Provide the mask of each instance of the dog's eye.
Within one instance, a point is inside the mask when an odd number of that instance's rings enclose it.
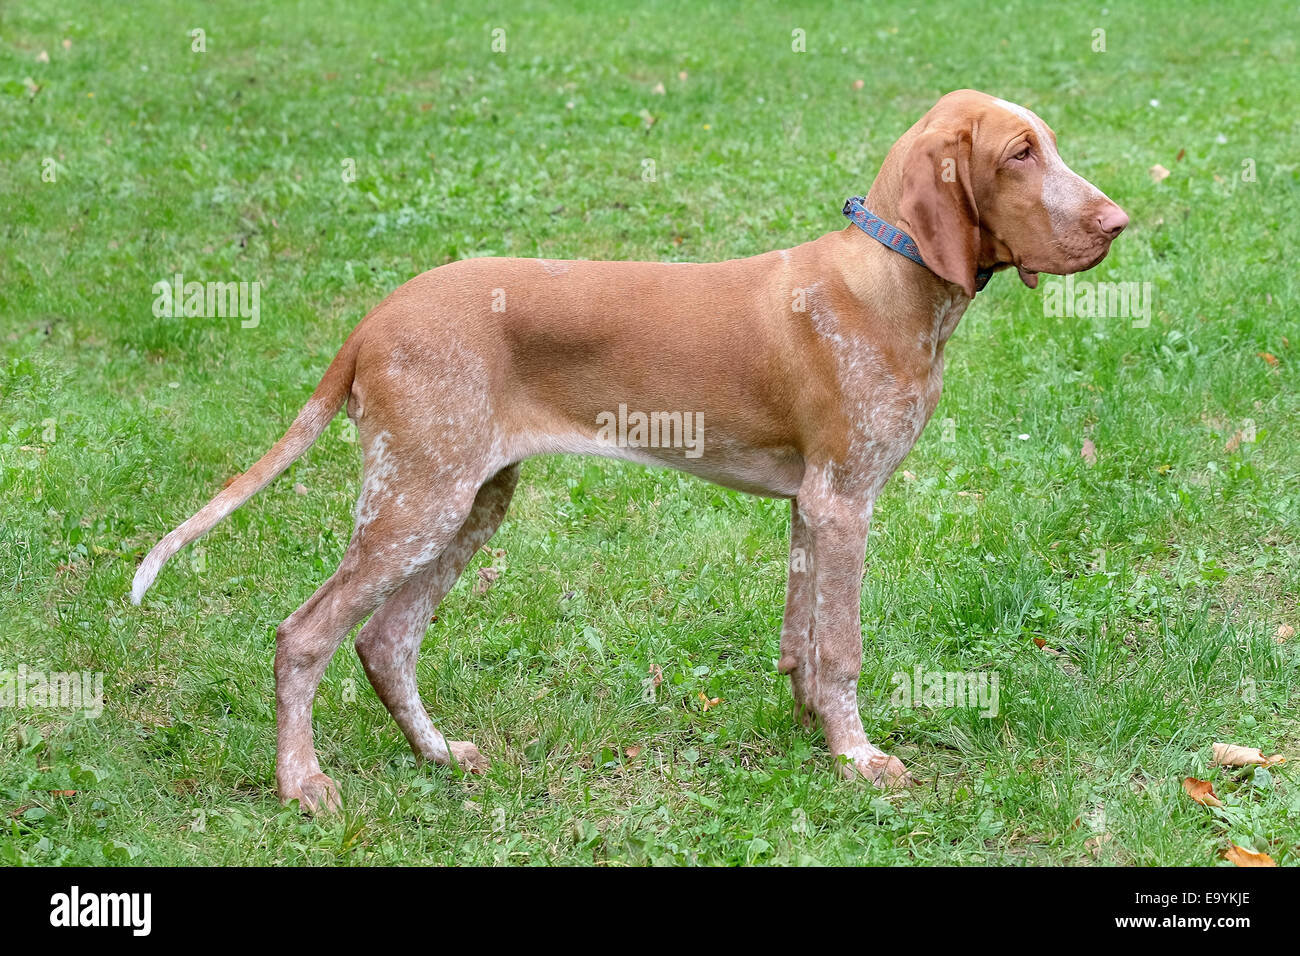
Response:
[[[1025,145],[1019,152],[1012,157],[1014,160],[1024,162],[1031,156],[1032,149],[1029,145]]]

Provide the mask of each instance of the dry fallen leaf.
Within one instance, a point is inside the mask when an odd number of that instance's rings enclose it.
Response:
[[[1295,628],[1287,624],[1283,623],[1278,628],[1275,634],[1276,641],[1281,644],[1295,635]]]
[[[717,706],[722,702],[722,698],[708,698],[703,691],[699,692],[699,697],[704,706],[703,708],[706,713],[711,708]]]
[[[1214,743],[1212,747],[1212,760],[1211,765],[1238,767],[1256,765],[1267,767],[1277,765],[1285,762],[1285,757],[1279,754],[1265,757],[1258,748],[1251,748],[1239,745],[1222,743]]]
[[[1095,445],[1091,439],[1085,439],[1082,446],[1080,455],[1089,466],[1094,465],[1097,460],[1097,455]]]
[[[633,759],[638,756],[642,749],[640,745],[634,745],[625,748],[625,756],[629,759]]]
[[[477,575],[477,579],[473,588],[473,594],[478,595],[485,594],[500,576],[500,571],[494,567],[486,566],[478,569]]]
[[[1261,351],[1257,355],[1272,367],[1276,367],[1280,363],[1276,356],[1266,351]]]
[[[1219,807],[1223,805],[1214,792],[1212,783],[1189,776],[1184,779],[1183,784],[1185,790],[1194,801],[1206,806]]]
[[[1150,168],[1149,173],[1154,181],[1158,183],[1166,178],[1170,175],[1170,171],[1162,165],[1156,164]]]
[[[656,688],[663,682],[663,673],[661,668],[657,665],[651,664],[648,670],[650,677],[652,686]]]
[[[1185,148],[1180,150],[1176,156],[1176,162],[1181,162],[1185,158],[1186,152]]]
[[[297,494],[301,496],[307,494],[307,490],[306,486],[301,483],[295,483],[293,487],[293,491]]]
[[[1047,645],[1045,639],[1035,637],[1033,640],[1036,646],[1047,654],[1055,658],[1060,669],[1069,676],[1076,677],[1081,673],[1079,669],[1072,661],[1067,653]]]
[[[651,93],[654,95],[666,95],[666,89],[663,83],[659,82],[652,88]]]
[[[855,91],[860,90],[864,88],[865,84],[864,80],[858,79],[853,82],[852,86]]]
[[[1229,848],[1221,852],[1220,856],[1239,867],[1274,867],[1278,865],[1268,854],[1249,851],[1233,843]]]

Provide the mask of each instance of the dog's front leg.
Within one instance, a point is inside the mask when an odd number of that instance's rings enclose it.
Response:
[[[857,700],[857,689],[862,663],[862,640],[860,622],[860,596],[867,535],[872,509],[872,501],[827,489],[824,482],[812,481],[801,489],[798,506],[812,549],[813,593],[812,638],[804,659],[812,681],[804,680],[803,689],[819,718],[829,746],[845,776],[862,775],[882,787],[908,786],[913,782],[902,762],[873,746],[865,735]]]

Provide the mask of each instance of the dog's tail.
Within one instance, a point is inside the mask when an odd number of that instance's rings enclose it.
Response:
[[[166,561],[186,545],[200,537],[276,478],[317,440],[346,401],[352,386],[360,337],[358,328],[349,337],[325,373],[313,394],[284,435],[265,455],[196,513],[161,539],[147,555],[135,574],[130,597],[133,604],[139,604]]]

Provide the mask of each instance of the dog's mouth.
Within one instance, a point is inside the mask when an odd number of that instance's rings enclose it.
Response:
[[[1047,267],[1036,268],[1024,263],[1016,263],[1015,266],[1022,282],[1030,289],[1037,289],[1039,282],[1039,276],[1040,272],[1052,275],[1066,275],[1088,271],[1100,264],[1107,257],[1109,250],[1109,243],[1096,254],[1087,258],[1077,258],[1063,266]]]

